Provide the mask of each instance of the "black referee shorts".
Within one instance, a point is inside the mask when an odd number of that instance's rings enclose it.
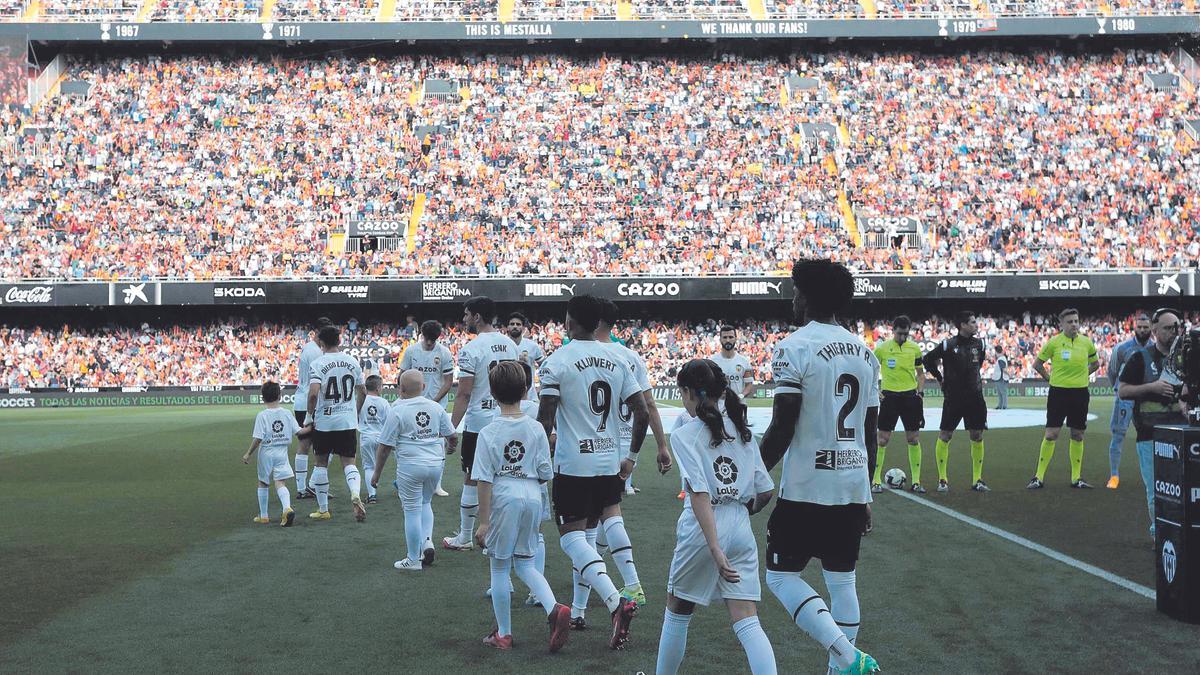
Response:
[[[1063,426],[1064,419],[1069,428],[1077,430],[1085,430],[1087,425],[1087,418],[1090,395],[1087,387],[1077,388],[1069,388],[1050,386],[1047,404],[1046,428],[1059,428]]]
[[[827,567],[852,569],[859,556],[861,540],[867,523],[866,504],[825,505],[779,499],[767,524],[767,569],[771,571],[802,572],[812,558],[817,558]]]
[[[898,420],[902,422],[905,431],[913,431],[922,429],[925,423],[923,413],[923,400],[915,391],[905,392],[891,392],[883,391],[878,420],[878,431],[894,432]]]
[[[963,394],[950,392],[946,392],[943,403],[942,417],[939,427],[940,431],[954,431],[961,421],[967,430],[983,430],[987,428],[987,407],[982,393]]]

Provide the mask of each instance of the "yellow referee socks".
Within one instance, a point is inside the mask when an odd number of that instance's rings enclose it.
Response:
[[[1070,452],[1072,483],[1081,480],[1081,473],[1084,450],[1084,440],[1077,441],[1072,439],[1069,445],[1069,454]]]
[[[948,480],[947,475],[947,467],[949,451],[949,443],[939,438],[935,445],[935,457],[939,479],[943,481]]]
[[[1043,439],[1041,446],[1039,459],[1036,472],[1036,476],[1039,481],[1043,481],[1047,469],[1055,450],[1055,441],[1046,439]]]
[[[981,439],[980,441],[971,441],[972,469],[972,484],[976,483],[980,481],[982,476],[982,470],[985,452],[984,443]]]
[[[920,474],[922,459],[922,452],[920,444],[913,444],[908,446],[908,452],[911,474],[911,483],[915,484],[920,483]]]
[[[880,445],[877,449],[877,461],[873,479],[873,484],[881,484],[881,477],[883,470],[886,451],[886,446]]]

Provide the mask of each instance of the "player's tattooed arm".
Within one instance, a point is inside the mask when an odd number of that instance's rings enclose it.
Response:
[[[537,419],[538,423],[541,424],[550,442],[550,449],[552,456],[555,451],[554,433],[556,414],[560,399],[557,395],[545,395],[540,400]]]
[[[317,381],[310,384],[308,392],[308,419],[315,419],[315,413],[320,389],[320,385]]]
[[[361,411],[365,401],[366,394],[365,385],[360,384],[356,386],[356,416],[361,416]]]
[[[458,388],[454,402],[452,417],[452,425],[457,428],[465,416],[469,405],[474,383],[474,376],[460,376],[458,383]]]
[[[773,405],[772,419],[762,439],[760,451],[764,464],[768,471],[774,468],[786,452],[793,437],[799,419],[803,395],[796,393],[775,394]]]
[[[629,397],[625,402],[631,411],[632,435],[631,444],[625,459],[632,464],[636,463],[637,456],[644,442],[650,419],[650,415],[644,396],[641,392]],[[666,465],[669,470],[670,464],[669,454],[664,445],[659,445],[659,453],[658,460],[661,470],[663,453],[667,454]],[[629,475],[622,472],[623,479]]]
[[[242,460],[244,464],[248,464],[251,456],[259,447],[261,443],[261,440],[257,438],[253,438],[249,448],[243,456]]]

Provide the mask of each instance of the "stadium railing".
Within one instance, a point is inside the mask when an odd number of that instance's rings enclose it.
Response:
[[[0,283],[82,283],[113,282],[122,283],[148,281],[159,282],[206,282],[210,281],[233,282],[294,281],[371,281],[375,280],[438,281],[496,279],[553,280],[579,278],[567,275],[550,273],[521,273],[509,275],[490,274],[400,275],[313,275],[280,277],[220,275],[181,277],[134,276],[32,277],[0,278]],[[875,270],[850,267],[855,274],[876,277],[937,277],[949,275],[960,276],[1029,276],[1042,277],[1058,275],[1115,275],[1120,274],[1186,272],[1193,268],[1139,267],[1105,268],[1056,268],[1039,270],[980,269],[960,271],[934,270]],[[789,277],[787,270],[766,270],[739,274],[699,273],[624,272],[619,274],[603,272],[588,273],[587,278],[610,279],[636,278],[651,279],[675,278],[740,279],[756,276],[779,278]]]
[[[995,2],[971,6],[956,2],[942,5],[939,9],[915,9],[881,8],[875,19],[856,14],[812,8],[800,12],[768,11],[765,20],[825,19],[880,20],[946,18],[1013,18],[1116,16],[1194,16],[1197,11],[1182,7],[1143,7],[1125,8],[1105,6],[1095,2],[1083,7],[1058,7],[1051,3]],[[391,22],[452,22],[497,20],[493,10],[482,16],[479,11],[480,3],[457,0],[436,0],[417,6],[398,4]],[[745,5],[732,5],[714,0],[711,4],[697,2],[682,10],[671,7],[635,6],[633,18],[651,20],[752,20],[751,14]],[[48,23],[90,23],[100,21],[135,21],[139,3],[125,4],[118,2],[113,5],[80,9],[60,6],[41,10],[35,20]],[[575,1],[538,13],[538,7],[522,7],[518,1],[515,16],[518,21],[610,21],[617,18],[612,11],[588,8],[589,3]],[[273,16],[271,20],[290,23],[373,23],[374,19],[303,14],[289,17]],[[258,23],[259,17],[243,18],[232,16],[199,16],[188,23]],[[0,21],[19,21],[30,0],[22,0],[20,12],[0,12]],[[177,21],[172,10],[164,17],[158,9],[149,16],[149,21]]]

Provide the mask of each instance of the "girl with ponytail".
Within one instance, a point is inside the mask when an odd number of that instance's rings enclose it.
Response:
[[[677,380],[687,412],[695,418],[675,430],[669,439],[688,496],[677,524],[677,540],[670,568],[667,605],[659,646],[656,673],[677,674],[684,657],[689,623],[696,604],[707,605],[714,599],[724,599],[736,634],[744,649],[753,675],[777,673],[773,649],[757,618],[757,603],[761,597],[758,564],[758,548],[749,519],[770,501],[774,485],[767,472],[746,419],[746,408],[716,363],[705,358],[689,361],[680,371]]]

